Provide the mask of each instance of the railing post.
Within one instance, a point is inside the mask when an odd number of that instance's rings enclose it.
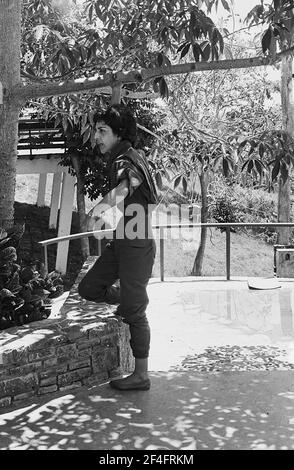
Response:
[[[44,245],[44,259],[45,271],[47,275],[48,273],[48,252],[47,245]]]
[[[230,226],[226,227],[226,270],[227,280],[230,280]]]
[[[162,283],[164,280],[164,228],[162,227],[160,227],[160,276]]]

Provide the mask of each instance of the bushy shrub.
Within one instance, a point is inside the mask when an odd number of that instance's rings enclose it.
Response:
[[[51,306],[47,299],[55,298],[63,293],[63,280],[61,274],[54,271],[46,275],[42,262],[31,261],[29,265],[23,266],[17,263],[17,249],[21,238],[24,232],[24,225],[17,224],[6,231],[0,229],[0,330],[48,318],[51,312]]]
[[[277,222],[277,196],[271,193],[268,193],[261,189],[245,188],[238,184],[229,185],[223,177],[216,175],[210,185],[208,193],[209,219],[218,222],[236,223],[241,222],[256,222],[258,223]],[[275,228],[259,227],[252,227],[250,231],[261,238],[270,243],[276,242],[276,233]]]

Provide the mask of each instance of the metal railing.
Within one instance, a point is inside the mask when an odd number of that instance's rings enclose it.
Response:
[[[281,222],[279,223],[191,223],[169,224],[156,224],[152,226],[152,229],[160,231],[159,235],[160,241],[160,248],[159,252],[160,256],[160,277],[161,281],[164,281],[164,240],[165,230],[176,228],[212,227],[225,228],[226,238],[226,279],[230,280],[231,249],[230,236],[232,227],[274,227],[278,228],[285,227],[294,227],[294,223],[285,223]],[[38,242],[44,247],[44,262],[46,271],[48,271],[48,253],[47,246],[60,242],[94,236],[100,234],[104,235],[113,233],[114,229],[104,229],[106,230],[101,230],[86,232],[45,240]],[[99,238],[98,243],[98,257],[101,253],[101,241]],[[275,245],[275,247],[283,246],[284,247],[294,247],[291,245]],[[275,260],[276,250],[274,256],[274,267],[276,262]]]

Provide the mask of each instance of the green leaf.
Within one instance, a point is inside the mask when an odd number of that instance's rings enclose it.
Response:
[[[243,140],[239,145],[238,150],[239,150],[245,147],[248,141],[247,139]]]
[[[223,162],[222,160],[223,166],[223,172],[225,177],[227,177],[229,172],[229,166],[228,162],[226,158],[223,158]]]
[[[218,30],[218,38],[220,53],[222,54],[224,51],[224,41],[222,36]]]
[[[187,55],[188,52],[190,48],[191,44],[192,43],[189,43],[185,45],[182,50],[180,58],[182,58],[186,55]]]
[[[202,55],[203,61],[208,61],[210,56],[211,51],[211,47],[209,43],[203,48],[205,49],[202,49]]]
[[[64,133],[66,133],[69,123],[69,121],[67,117],[68,116],[63,116],[62,119],[62,125]]]
[[[181,51],[188,43],[186,40],[185,42],[180,45],[177,49],[177,53]]]
[[[260,176],[262,175],[262,166],[259,160],[255,160],[255,167]]]
[[[214,28],[212,32],[211,39],[211,44],[214,45],[218,42],[218,32],[217,28]]]
[[[200,55],[202,54],[202,50],[199,44],[198,43],[194,43],[196,44],[193,44],[193,54],[196,62],[200,61],[199,60]]]
[[[262,47],[263,53],[266,53],[267,49],[269,52],[272,39],[272,30],[270,26],[265,32],[262,37]]]
[[[164,27],[161,32],[161,36],[163,41],[166,46],[168,45],[169,35],[169,31],[167,27]]]
[[[276,178],[280,170],[280,161],[276,161],[272,170],[272,174],[271,176],[273,182]]]
[[[178,36],[177,32],[173,29],[171,27],[170,32],[171,36],[173,37],[175,41],[178,41]]]
[[[182,175],[180,175],[176,177],[174,181],[174,189],[179,185],[182,177]]]
[[[155,177],[156,183],[159,189],[162,189],[163,184],[162,182],[162,178],[160,172],[156,173]]]
[[[251,142],[251,147],[249,151],[248,156],[249,156],[253,153],[257,146],[256,142]]]
[[[243,172],[245,168],[248,164],[249,162],[249,160],[248,160],[242,165],[241,172]]]
[[[211,48],[211,56],[212,60],[218,60],[219,56],[218,53],[218,49],[216,45],[212,45]]]
[[[253,168],[253,160],[250,160],[248,164],[247,170],[250,174]]]
[[[287,167],[286,163],[282,162],[280,170],[281,174],[281,178],[282,178],[284,184],[287,181],[289,173],[288,171],[288,167]]]
[[[159,66],[162,66],[163,64],[163,55],[161,52],[157,54],[157,61]]]
[[[155,93],[158,93],[159,91],[159,82],[161,77],[156,77],[153,82],[153,89]]]
[[[89,139],[91,135],[91,129],[89,126],[84,133],[83,136],[83,144],[85,144]]]
[[[98,18],[100,19],[102,18],[102,14],[99,3],[101,2],[95,2],[95,11]]]
[[[169,95],[169,92],[167,84],[164,78],[162,76],[159,81],[159,89],[160,95],[164,98],[168,99]]]
[[[263,156],[265,151],[264,144],[261,142],[259,146],[259,154],[262,159]]]
[[[226,0],[221,0],[223,6],[225,10],[229,11],[230,13],[230,7]]]
[[[150,165],[153,170],[156,170],[156,166],[154,162],[152,160],[148,160],[148,164]]]
[[[89,9],[89,13],[88,11],[89,17],[91,23],[93,19],[94,5],[92,4]]]

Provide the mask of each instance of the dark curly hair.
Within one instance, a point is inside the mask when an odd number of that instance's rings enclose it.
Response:
[[[136,142],[137,136],[137,129],[136,120],[131,110],[127,106],[120,104],[116,104],[111,106],[104,112],[95,114],[93,118],[95,126],[97,122],[103,122],[110,127],[114,133],[119,136],[124,140],[128,140],[133,146]]]

